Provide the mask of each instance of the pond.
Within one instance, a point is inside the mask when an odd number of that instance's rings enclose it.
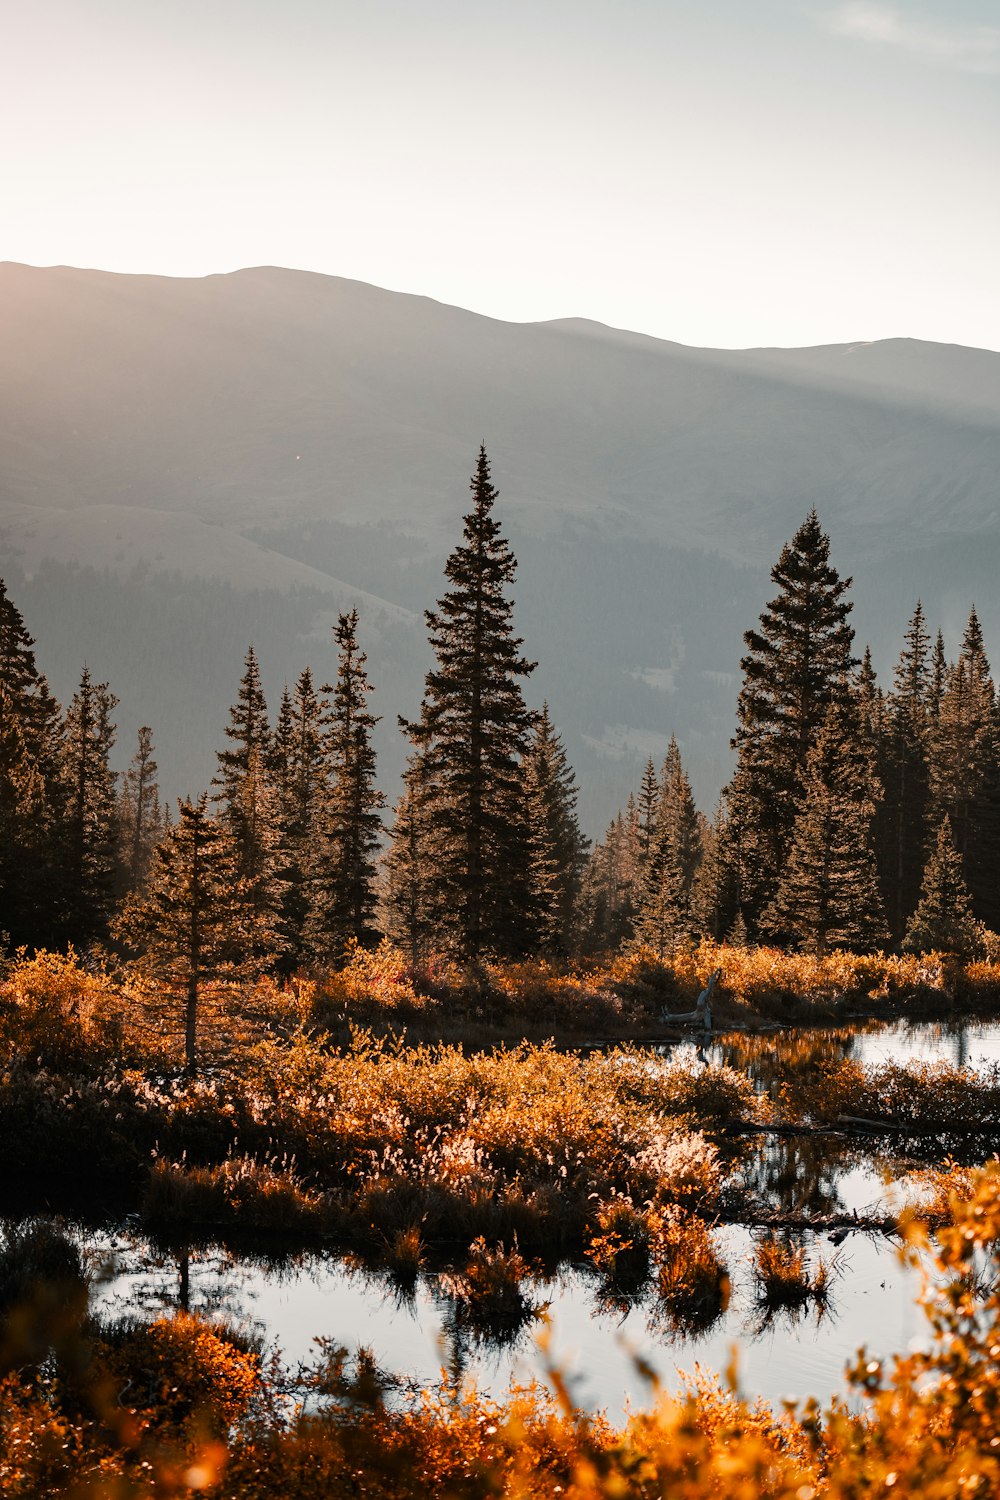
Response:
[[[906,1352],[927,1333],[917,1300],[921,1276],[900,1262],[894,1242],[876,1234],[853,1231],[837,1244],[808,1230],[790,1237],[835,1270],[828,1305],[762,1317],[752,1267],[755,1230],[733,1222],[712,1230],[733,1285],[729,1305],[712,1326],[696,1335],[671,1326],[653,1289],[633,1303],[608,1304],[594,1270],[570,1265],[528,1283],[528,1300],[547,1313],[551,1338],[548,1356],[567,1377],[580,1404],[619,1416],[627,1403],[646,1404],[651,1393],[635,1359],[646,1361],[674,1389],[685,1372],[726,1370],[735,1346],[741,1391],[775,1403],[784,1398],[844,1394],[844,1369],[864,1344],[874,1357]],[[329,1251],[275,1258],[202,1248],[179,1254],[143,1238],[135,1221],[129,1229],[71,1228],[95,1271],[94,1300],[106,1313],[150,1312],[185,1305],[228,1317],[255,1332],[290,1365],[310,1358],[318,1336],[348,1347],[368,1346],[383,1368],[420,1385],[434,1385],[443,1366],[499,1396],[511,1381],[544,1375],[546,1358],[538,1346],[539,1323],[529,1323],[514,1341],[492,1342],[461,1319],[447,1274],[422,1273],[409,1297],[385,1274],[365,1270]],[[882,1215],[905,1188],[906,1159],[873,1155],[874,1146],[833,1134],[752,1141],[738,1171],[761,1213]],[[1000,1062],[1000,1024],[896,1024],[717,1037],[708,1050],[710,1058],[749,1072],[759,1085],[778,1083],[790,1070],[849,1057],[871,1066],[890,1061],[988,1066]],[[665,1054],[677,1056],[686,1043],[650,1050],[650,1066]]]
[[[620,1416],[627,1404],[647,1404],[651,1390],[635,1364],[638,1355],[656,1370],[666,1386],[677,1389],[683,1372],[726,1369],[737,1346],[739,1385],[744,1392],[776,1403],[786,1396],[845,1394],[844,1369],[863,1344],[875,1356],[904,1351],[926,1332],[916,1300],[920,1276],[901,1265],[893,1243],[858,1233],[837,1249],[806,1235],[810,1248],[837,1267],[828,1309],[779,1312],[768,1324],[756,1305],[751,1274],[752,1236],[746,1228],[729,1226],[715,1232],[734,1283],[729,1308],[709,1331],[698,1336],[673,1334],[657,1316],[655,1293],[625,1311],[601,1306],[596,1276],[574,1267],[563,1268],[553,1279],[532,1284],[528,1295],[540,1307],[547,1304],[551,1342],[548,1356],[568,1378],[578,1404]],[[308,1255],[280,1267],[209,1250],[173,1258],[140,1241],[88,1235],[82,1240],[92,1261],[112,1266],[96,1291],[95,1303],[108,1314],[176,1308],[180,1298],[191,1308],[223,1314],[256,1333],[293,1365],[314,1356],[313,1340],[321,1335],[349,1348],[370,1347],[382,1367],[426,1386],[436,1383],[443,1368],[459,1372],[493,1395],[504,1392],[512,1379],[544,1378],[545,1360],[537,1342],[537,1325],[530,1325],[511,1347],[476,1342],[457,1325],[452,1307],[431,1278],[421,1278],[412,1299],[402,1299],[387,1277],[356,1269],[339,1259]]]

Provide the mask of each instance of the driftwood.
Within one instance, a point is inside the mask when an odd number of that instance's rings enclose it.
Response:
[[[898,1234],[899,1226],[897,1216],[888,1214],[859,1214],[855,1211],[813,1216],[802,1212],[785,1212],[777,1211],[743,1215],[736,1221],[752,1227],[783,1228],[827,1233],[833,1243],[839,1244],[850,1232],[874,1232],[889,1236]]]
[[[717,968],[711,975],[706,986],[699,995],[694,1010],[682,1013],[674,1013],[665,1009],[661,1011],[660,1021],[673,1025],[693,1023],[700,1026],[707,1034],[712,1031],[711,999],[714,988],[722,973],[721,968]]]

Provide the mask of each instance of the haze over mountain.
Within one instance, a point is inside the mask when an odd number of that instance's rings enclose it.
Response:
[[[191,280],[0,265],[0,568],[38,641],[39,660],[65,700],[84,661],[121,696],[122,761],[140,721],[153,724],[165,788],[198,791],[208,782],[247,643],[254,640],[272,697],[308,661],[323,681],[335,670],[329,629],[337,610],[357,601],[377,695],[386,788],[403,760],[394,716],[415,711],[427,660],[421,611],[441,592],[443,559],[458,539],[476,447],[485,440],[500,493],[498,513],[519,559],[517,620],[537,668],[531,697],[549,699],[579,773],[586,822],[594,833],[676,731],[703,802],[725,779],[742,635],[769,595],[767,567],[811,506],[816,505],[842,572],[854,572],[857,631],[888,669],[917,594],[954,641],[973,598],[996,650],[1000,650],[1000,608],[994,582],[1000,543],[1000,353],[900,339],[808,349],[699,350],[575,319],[517,325],[343,279],[268,267]]]

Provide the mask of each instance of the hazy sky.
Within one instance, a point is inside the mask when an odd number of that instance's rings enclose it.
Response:
[[[812,343],[906,335],[1000,348],[1000,3],[996,0],[856,0],[358,0],[29,0],[6,11],[0,70],[0,258],[192,276],[268,262],[374,281],[517,321],[579,314],[689,343],[729,346]]]

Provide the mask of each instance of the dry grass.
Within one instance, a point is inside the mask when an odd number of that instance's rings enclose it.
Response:
[[[806,1248],[801,1244],[796,1245],[785,1239],[769,1235],[757,1241],[754,1258],[754,1272],[759,1302],[766,1308],[799,1307],[811,1300],[820,1306],[828,1302],[832,1268],[819,1258],[813,1266]]]

